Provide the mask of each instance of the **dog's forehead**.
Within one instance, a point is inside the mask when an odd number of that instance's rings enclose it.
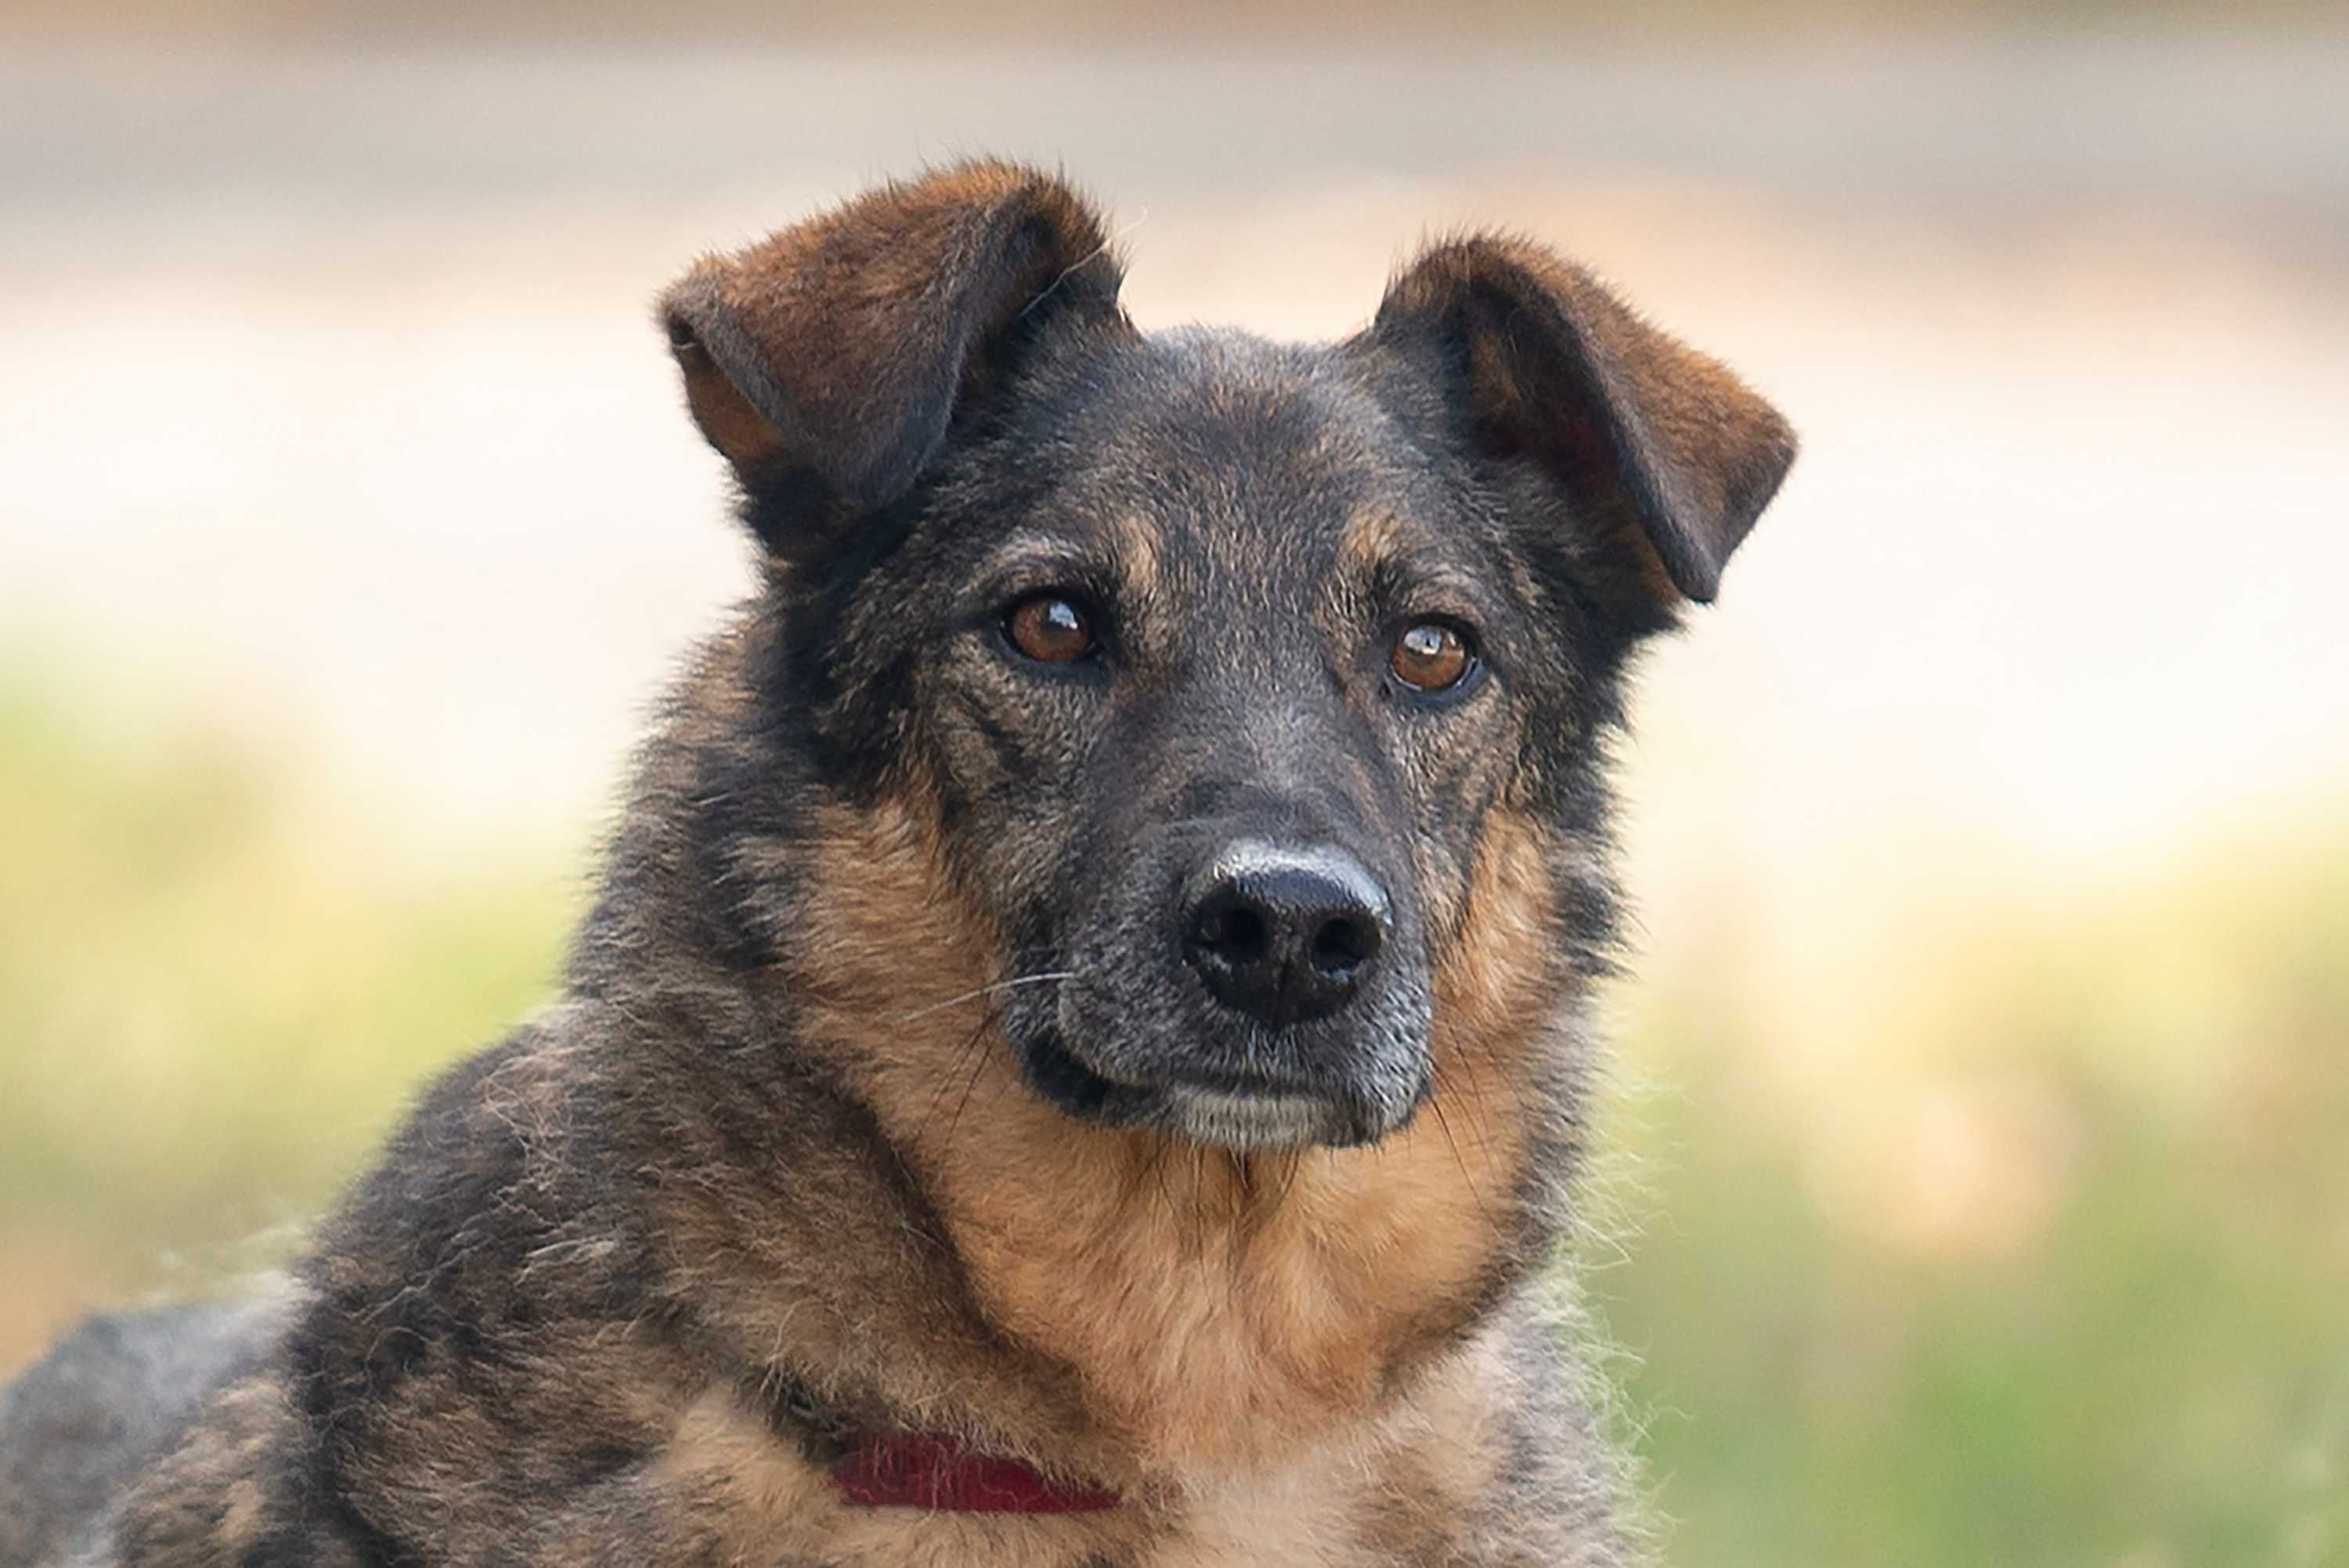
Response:
[[[1146,537],[1221,574],[1293,572],[1322,566],[1365,517],[1422,518],[1441,505],[1424,459],[1397,421],[1330,346],[1276,343],[1237,330],[1188,327],[1159,333],[1087,369],[1077,397],[1060,402],[1058,446],[1065,456],[1055,487],[1071,511],[1097,518],[1130,542]]]

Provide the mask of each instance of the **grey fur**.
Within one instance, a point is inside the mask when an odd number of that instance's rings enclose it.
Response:
[[[284,1326],[285,1303],[266,1294],[249,1300],[91,1315],[57,1344],[47,1356],[0,1390],[0,1563],[9,1568],[76,1557],[101,1548],[122,1495],[149,1461],[181,1438],[204,1401],[221,1384],[259,1362]]]
[[[1396,281],[1372,328],[1337,346],[1274,346],[1232,332],[1136,333],[1098,221],[1061,183],[985,162],[885,189],[695,272],[663,304],[695,418],[735,468],[767,567],[761,593],[701,652],[649,744],[559,1004],[435,1082],[268,1305],[92,1322],[0,1400],[0,1568],[65,1560],[129,1568],[718,1568],[1614,1567],[1633,1561],[1578,1336],[1558,1335],[1547,1270],[1568,1229],[1594,1050],[1586,1012],[1616,944],[1604,760],[1631,650],[1717,579],[1793,452],[1783,420],[1725,370],[1654,331],[1537,247],[1491,239],[1445,244]],[[1226,846],[1330,846],[1376,882],[1386,947],[1342,1007],[1245,1018],[1195,972],[1181,917]],[[864,1506],[836,1483],[841,1445],[880,1432],[936,1434],[1117,1497],[1116,1508],[1061,1517]],[[1044,592],[1085,597],[1102,633],[1080,657],[1048,664],[1010,641],[1016,609]],[[1475,681],[1398,684],[1398,635],[1440,621],[1480,649]]]

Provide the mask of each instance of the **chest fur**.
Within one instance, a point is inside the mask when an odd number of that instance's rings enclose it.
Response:
[[[1406,1400],[1341,1437],[1262,1472],[1143,1487],[1107,1511],[1048,1515],[961,1513],[850,1504],[821,1466],[782,1439],[730,1389],[713,1388],[683,1416],[665,1453],[662,1470],[671,1493],[731,1563],[780,1565],[807,1561],[850,1568],[1220,1568],[1296,1563],[1368,1568],[1435,1560],[1463,1551],[1472,1521],[1500,1482],[1499,1361],[1475,1345],[1450,1357]]]
[[[1437,1066],[1453,1088],[1401,1131],[1372,1147],[1245,1155],[1075,1123],[1023,1085],[979,998],[1000,967],[987,932],[945,872],[935,841],[911,817],[885,812],[840,819],[814,853],[818,883],[837,890],[818,952],[802,954],[799,1005],[812,1044],[833,1057],[926,1192],[990,1334],[1037,1351],[1073,1377],[1089,1429],[1119,1449],[1131,1473],[1264,1474],[1371,1416],[1398,1381],[1464,1331],[1503,1274],[1519,1264],[1533,1221],[1521,1202],[1536,1109],[1526,1072],[1552,995],[1530,919],[1463,944],[1477,964],[1439,965]],[[1477,905],[1488,920],[1537,906],[1547,892],[1538,856],[1522,851],[1497,861],[1488,849]],[[900,960],[909,945],[928,956],[914,975]]]

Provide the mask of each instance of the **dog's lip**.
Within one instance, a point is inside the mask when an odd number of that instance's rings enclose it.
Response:
[[[1232,1102],[1286,1102],[1326,1108],[1343,1099],[1343,1091],[1299,1078],[1256,1069],[1208,1067],[1187,1063],[1173,1065],[1164,1072],[1143,1077],[1128,1077],[1102,1070],[1084,1056],[1070,1049],[1065,1041],[1056,1040],[1051,1043],[1062,1054],[1105,1084],[1136,1093],[1155,1093]]]
[[[1291,1111],[1327,1119],[1345,1102],[1342,1088],[1258,1068],[1191,1063],[1171,1064],[1162,1072],[1106,1072],[1055,1032],[1040,1037],[1032,1045],[1029,1059],[1064,1102],[1072,1099],[1091,1109],[1101,1109],[1116,1100],[1131,1111],[1150,1101],[1229,1109],[1256,1106],[1271,1114]]]
[[[1169,1085],[1166,1097],[1187,1134],[1212,1143],[1237,1149],[1290,1147],[1326,1140],[1339,1115],[1337,1102],[1327,1095],[1255,1091],[1238,1093],[1181,1083]]]
[[[1295,1078],[1256,1070],[1203,1068],[1185,1064],[1168,1074],[1159,1087],[1179,1093],[1209,1096],[1229,1100],[1305,1101],[1326,1104],[1341,1097],[1327,1087]]]
[[[1130,1078],[1103,1075],[1054,1033],[1035,1037],[1024,1052],[1030,1083],[1073,1117],[1116,1126],[1152,1127],[1189,1140],[1236,1150],[1294,1149],[1315,1145],[1349,1147],[1374,1141],[1392,1128],[1340,1086],[1318,1083],[1296,1075],[1266,1071],[1253,1062],[1240,1068],[1220,1064],[1171,1064],[1167,1071]]]
[[[1118,1102],[1148,1092],[1147,1088],[1103,1074],[1081,1054],[1070,1048],[1057,1032],[1047,1032],[1031,1041],[1025,1054],[1031,1078],[1038,1088],[1072,1111],[1097,1115],[1113,1109]]]

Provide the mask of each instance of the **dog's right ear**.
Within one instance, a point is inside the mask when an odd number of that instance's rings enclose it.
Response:
[[[792,526],[792,517],[866,511],[903,496],[940,453],[957,411],[1001,382],[1039,332],[1068,323],[1127,332],[1116,298],[1122,274],[1096,214],[1061,181],[1018,165],[982,160],[881,188],[730,256],[706,258],[664,296],[659,308],[697,424],[744,481],[762,535]]]

